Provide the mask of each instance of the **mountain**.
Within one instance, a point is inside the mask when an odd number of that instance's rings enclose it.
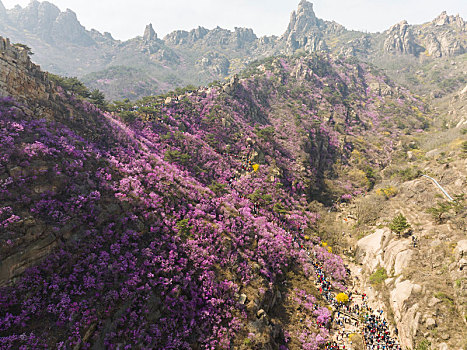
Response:
[[[0,33],[16,42],[21,42],[30,46],[35,54],[34,59],[46,69],[57,74],[80,77],[88,86],[102,90],[109,99],[136,98],[157,93],[163,93],[175,88],[190,85],[205,85],[214,80],[219,80],[238,72],[255,60],[275,55],[325,51],[341,55],[355,56],[384,68],[393,79],[400,79],[401,75],[394,67],[394,63],[407,60],[414,70],[407,75],[403,74],[400,82],[405,84],[408,76],[423,66],[438,59],[457,57],[467,51],[465,20],[458,16],[448,16],[445,12],[431,22],[420,25],[411,25],[402,21],[383,33],[365,33],[348,30],[336,23],[317,18],[312,4],[304,0],[299,3],[297,11],[293,12],[287,29],[281,37],[271,36],[257,37],[252,29],[238,28],[232,31],[217,27],[211,30],[201,27],[188,31],[176,30],[160,40],[151,25],[147,25],[143,36],[123,42],[113,39],[110,33],[102,34],[95,30],[86,30],[79,22],[75,13],[70,10],[62,12],[52,3],[33,1],[24,8],[19,6],[7,11],[0,3]],[[127,89],[128,83],[133,87]]]
[[[462,55],[467,52],[467,42],[464,34],[467,29],[467,24],[459,15],[455,16],[449,16],[444,12],[432,21],[421,26],[411,26],[405,21],[391,27],[385,34],[384,49],[389,52],[404,53],[411,54],[416,56],[422,54],[435,57]]]
[[[332,252],[343,247],[331,229],[331,209],[346,205],[374,187],[380,174],[398,158],[406,139],[428,128],[431,116],[427,105],[374,67],[351,58],[335,58],[325,53],[269,58],[253,64],[226,83],[214,83],[208,88],[192,88],[159,96],[149,96],[131,103],[117,102],[108,107],[115,112],[105,112],[55,83],[30,60],[25,48],[0,39],[0,121],[1,125],[0,192],[0,344],[5,348],[121,348],[127,346],[176,349],[211,348],[316,349],[331,340],[329,303],[315,285],[314,269],[306,250],[315,257],[313,263],[322,268],[333,291],[342,291],[350,282],[343,259]],[[157,44],[157,38],[149,25],[144,40]]]

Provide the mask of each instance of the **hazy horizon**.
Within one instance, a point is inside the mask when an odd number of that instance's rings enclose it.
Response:
[[[211,29],[217,26],[232,30],[236,27],[252,28],[257,36],[270,35],[281,35],[286,29],[290,19],[290,13],[297,8],[299,0],[259,0],[255,1],[239,0],[234,2],[223,0],[200,0],[196,2],[184,0],[174,0],[170,2],[157,0],[149,3],[142,0],[133,0],[129,6],[125,1],[53,0],[51,2],[63,11],[68,8],[74,11],[82,25],[89,29],[95,29],[101,32],[110,32],[115,39],[126,40],[143,34],[145,25],[151,23],[160,38],[175,30],[190,30],[199,26]],[[390,4],[380,0],[316,0],[312,1],[317,17],[328,20],[333,20],[349,29],[372,32],[381,32],[404,19],[413,24],[419,24],[432,20],[444,10],[453,15],[459,14],[467,20],[467,0],[448,0],[441,2],[434,0],[426,0],[422,6],[416,0],[393,0]],[[27,6],[30,0],[1,0],[8,10],[16,5]]]

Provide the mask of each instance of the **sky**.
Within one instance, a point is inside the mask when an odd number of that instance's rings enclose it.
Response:
[[[280,35],[286,30],[290,17],[290,13],[297,8],[299,0],[133,0],[129,1],[117,0],[49,0],[63,11],[68,8],[76,12],[79,20],[87,29],[94,28],[101,32],[109,32],[117,39],[124,40],[142,35],[146,24],[151,23],[160,38],[177,29],[189,30],[201,26],[211,29],[217,26],[231,30],[235,27],[252,27],[257,36],[268,35]],[[383,31],[404,19],[411,24],[419,24],[432,20],[445,10],[450,14],[459,14],[467,21],[467,0],[316,0],[312,0],[317,17],[328,20],[333,20],[350,29],[373,32]],[[26,6],[31,0],[1,0],[8,10],[16,5]]]

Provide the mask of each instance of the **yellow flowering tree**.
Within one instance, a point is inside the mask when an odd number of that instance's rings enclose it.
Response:
[[[349,298],[347,294],[343,293],[338,293],[340,294],[337,294],[336,298],[337,302],[344,304],[348,302],[349,300]]]

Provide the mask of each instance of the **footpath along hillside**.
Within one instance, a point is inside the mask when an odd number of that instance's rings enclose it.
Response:
[[[347,293],[337,290],[330,277],[326,273],[322,262],[317,257],[317,253],[308,242],[309,238],[302,229],[301,234],[290,232],[297,248],[304,252],[313,268],[316,289],[327,303],[330,311],[329,315],[318,317],[316,321],[318,327],[326,326],[330,329],[331,340],[325,345],[325,349],[334,350],[357,349],[382,350],[401,350],[397,337],[398,329],[390,325],[385,316],[384,304],[376,298],[371,286],[367,285],[362,279],[352,277],[361,275],[362,268],[350,261],[346,261],[347,279],[342,289]],[[233,158],[241,160],[241,170],[229,182],[229,186],[233,187],[232,183],[244,175],[258,170],[258,165],[253,163],[250,158],[251,150],[248,148],[245,156],[232,155]],[[318,305],[314,304],[312,308],[318,312]],[[339,301],[339,294],[344,297],[344,301]],[[258,214],[255,204],[254,215]],[[304,324],[306,320],[300,319]],[[282,227],[287,231],[287,227]]]

